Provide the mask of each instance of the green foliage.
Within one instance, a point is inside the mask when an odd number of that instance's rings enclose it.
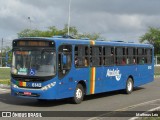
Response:
[[[146,41],[147,42],[151,44],[154,44],[158,42],[159,44],[160,40],[160,28],[157,28],[149,27],[148,31],[142,36],[141,35],[140,41],[141,43]]]
[[[5,84],[9,85],[10,83],[10,68],[0,68],[0,84]]]
[[[18,37],[50,37],[58,35],[64,36],[62,35],[67,35],[68,31],[67,23],[62,30],[60,30],[54,26],[47,27],[49,28],[45,31],[39,30],[24,29],[23,31],[22,31],[18,33]],[[92,40],[98,39],[100,38],[100,34],[96,33],[91,34],[87,33],[83,34],[79,34],[77,28],[73,26],[71,26],[70,29],[70,35],[73,36],[78,39],[81,38],[85,38],[94,39]]]
[[[6,66],[6,61],[5,56],[6,58],[6,52],[11,51],[11,47],[7,46],[4,48],[3,47],[2,57],[3,57],[2,61],[2,65],[3,67]],[[10,64],[11,64],[12,58],[12,52],[9,52],[8,55],[8,59],[7,63]],[[1,52],[0,55],[1,57]]]
[[[9,79],[10,79],[10,68],[0,68],[0,80]]]
[[[95,33],[91,34],[86,33],[84,34],[79,34],[77,38],[88,38],[92,40],[100,39],[101,38],[99,33]]]
[[[148,31],[142,36],[141,35],[140,40],[141,44],[142,42],[146,42],[150,44],[154,45],[155,51],[155,55],[160,54],[160,28],[157,28],[149,27]]]
[[[155,66],[154,69],[154,74],[156,75],[160,75],[160,67],[159,66]]]
[[[0,80],[0,84],[10,85],[10,83],[11,83],[9,79],[2,79],[4,80]]]

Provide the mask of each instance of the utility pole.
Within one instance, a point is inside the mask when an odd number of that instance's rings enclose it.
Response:
[[[70,14],[71,4],[71,0],[69,0],[69,9],[68,13],[69,11],[68,16],[68,37],[70,34]]]
[[[2,62],[3,58],[2,60],[3,47],[3,37],[2,39],[1,43],[2,41],[1,46],[1,67],[3,64],[3,60]]]
[[[28,17],[28,18],[30,25],[30,31],[31,29],[31,17]]]

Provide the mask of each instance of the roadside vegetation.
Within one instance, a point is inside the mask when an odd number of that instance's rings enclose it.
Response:
[[[10,68],[0,68],[0,84],[5,84],[9,85],[10,83]]]
[[[158,75],[159,77],[160,73],[160,66],[155,66],[155,70],[154,73],[156,77]]]

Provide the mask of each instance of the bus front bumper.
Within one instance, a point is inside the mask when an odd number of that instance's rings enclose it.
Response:
[[[11,95],[13,96],[25,98],[29,98],[40,99],[52,100],[56,99],[56,89],[54,85],[47,87],[46,86],[38,89],[30,88],[23,88],[19,87],[14,84],[12,84],[11,87]]]

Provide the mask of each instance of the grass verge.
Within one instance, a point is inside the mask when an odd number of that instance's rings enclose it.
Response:
[[[10,79],[1,79],[0,82],[0,84],[10,85]]]

